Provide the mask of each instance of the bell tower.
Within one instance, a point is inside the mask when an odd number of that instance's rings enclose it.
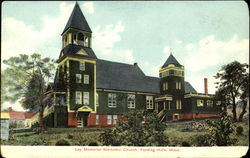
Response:
[[[78,45],[91,48],[91,44],[92,32],[81,10],[77,2],[76,3],[68,21],[61,35],[62,35],[62,48],[64,48],[68,45],[71,44]]]

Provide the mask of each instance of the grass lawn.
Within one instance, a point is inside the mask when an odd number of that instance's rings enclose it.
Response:
[[[41,134],[37,134],[33,132],[20,133],[10,134],[10,141],[2,141],[1,144],[8,145],[55,145],[58,140],[64,139],[68,141],[70,145],[83,146],[87,146],[93,143],[97,143],[98,145],[102,145],[102,142],[99,141],[99,137],[102,132],[106,129],[112,127],[86,127],[84,128],[50,128],[45,132]],[[191,146],[197,146],[196,137],[200,135],[208,134],[209,132],[206,127],[202,126],[201,127],[202,123],[196,122],[180,122],[174,123],[167,124],[167,128],[164,133],[169,139],[169,146],[181,146],[183,142],[187,142]],[[235,128],[238,126],[242,126],[244,130],[242,135],[237,135],[235,131],[231,137],[238,139],[238,140],[235,146],[248,146],[248,142],[249,132],[248,122],[245,122],[239,123],[235,123]]]

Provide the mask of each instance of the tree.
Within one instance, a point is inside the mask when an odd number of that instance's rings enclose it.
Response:
[[[120,145],[133,146],[166,146],[168,143],[168,139],[163,133],[166,128],[166,126],[158,120],[156,113],[148,112],[136,110],[137,111],[131,111],[126,114],[125,115],[125,121],[119,121],[117,126],[115,128],[106,130],[105,132],[100,135],[100,139],[104,142],[104,145],[109,145],[116,146]]]
[[[2,62],[8,66],[4,71],[4,74],[7,74],[8,81],[5,86],[9,93],[14,94],[11,98],[6,98],[7,100],[16,101],[21,99],[20,103],[24,108],[29,110],[34,109],[37,105],[39,108],[39,128],[38,132],[42,132],[44,129],[44,125],[43,114],[46,104],[44,100],[45,98],[46,84],[52,76],[54,68],[55,68],[53,60],[47,57],[43,58],[38,54],[35,53],[30,56],[23,54],[17,57],[12,57],[7,60],[5,60]]]
[[[246,101],[248,97],[249,73],[245,70],[247,70],[248,66],[247,64],[242,64],[236,61],[233,62],[226,65],[222,66],[221,70],[217,73],[215,77],[216,79],[220,79],[220,82],[217,82],[217,87],[219,90],[219,95],[223,96],[227,105],[227,106],[232,105],[233,120],[236,122],[237,121],[237,114],[236,109],[239,102],[237,101],[241,100],[243,105],[243,111],[241,115],[240,116],[239,121],[242,121],[241,117],[243,117],[245,109],[244,108],[246,105]]]

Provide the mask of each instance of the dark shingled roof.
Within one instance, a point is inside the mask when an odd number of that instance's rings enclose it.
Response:
[[[102,60],[98,59],[97,62],[97,68],[96,66],[97,72],[97,88],[106,89],[120,90],[129,91],[143,92],[156,93],[160,93],[160,78],[154,77],[146,76],[143,72],[138,66],[139,65],[133,65]],[[196,93],[196,90],[192,87],[190,83],[185,81],[185,93]]]
[[[170,55],[162,67],[166,67],[170,64],[174,64],[175,66],[180,67],[182,66],[171,53]]]
[[[103,60],[97,60],[97,88],[108,89],[120,90],[129,91],[143,92],[156,93],[160,93],[159,88],[160,85],[159,78],[146,76],[145,75],[141,69],[136,65],[132,65],[114,62]]]
[[[185,93],[197,93],[197,92],[192,86],[189,82],[185,81]]]
[[[93,48],[87,47],[82,46],[80,45],[70,44],[68,45],[61,50],[60,57],[61,55],[62,51],[64,54],[62,58],[61,56],[60,59],[61,59],[66,56],[70,56],[74,55],[73,56],[81,57],[85,56],[83,57],[88,58],[97,59],[97,58],[93,50],[91,49]],[[82,49],[86,51],[88,55],[84,55],[76,54],[80,49]]]
[[[84,31],[91,32],[92,34],[92,32],[82,12],[77,2],[76,3],[73,10],[67,23],[62,33],[62,34],[69,28],[73,28],[78,29]]]

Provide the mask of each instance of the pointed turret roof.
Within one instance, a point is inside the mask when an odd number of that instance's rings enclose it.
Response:
[[[162,67],[166,67],[170,64],[173,64],[177,67],[181,67],[182,66],[176,59],[172,54],[172,52]]]
[[[69,28],[73,28],[89,32],[93,33],[92,32],[82,12],[77,2],[76,3],[73,10],[67,23],[62,33],[62,34]]]

